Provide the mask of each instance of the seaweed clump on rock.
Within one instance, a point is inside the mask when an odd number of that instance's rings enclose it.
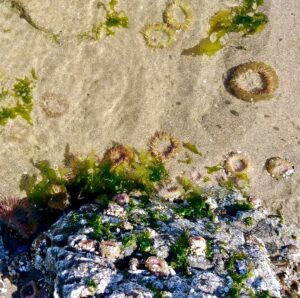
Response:
[[[297,229],[282,223],[281,217],[270,215],[252,198],[233,181],[230,187],[223,183],[206,186],[192,180],[187,174],[179,176],[177,180],[171,179],[165,163],[147,150],[142,151],[116,144],[119,154],[110,148],[102,159],[91,153],[87,158],[71,155],[67,150],[65,166],[54,170],[46,161],[35,164],[42,173],[42,177],[28,176],[22,180],[27,183],[27,193],[29,200],[41,210],[59,215],[58,219],[34,240],[28,253],[17,255],[8,260],[8,274],[20,286],[28,283],[28,278],[39,276],[37,291],[45,297],[102,297],[117,298],[129,296],[152,297],[200,297],[204,296],[223,297],[289,297],[300,292],[294,286],[299,283],[300,245]],[[161,186],[169,183],[181,185],[176,188],[176,199],[166,199],[162,194]],[[54,199],[66,208],[57,208],[51,203]],[[215,171],[222,171],[218,166]]]

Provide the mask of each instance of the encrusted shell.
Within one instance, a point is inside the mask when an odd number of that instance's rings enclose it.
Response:
[[[153,256],[152,256],[148,258],[145,263],[146,268],[153,274],[159,276],[168,276],[170,273],[170,269],[166,261],[160,258]]]
[[[191,253],[196,255],[198,256],[205,255],[206,251],[206,240],[201,236],[194,236],[189,239],[189,242]]]
[[[113,260],[115,260],[119,258],[121,254],[121,246],[118,242],[114,241],[102,241],[100,244],[100,246],[101,256]]]

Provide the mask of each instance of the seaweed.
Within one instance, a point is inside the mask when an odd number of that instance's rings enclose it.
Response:
[[[91,30],[80,34],[81,38],[93,41],[99,41],[104,33],[107,36],[111,36],[115,35],[115,29],[120,27],[124,28],[128,28],[129,23],[128,18],[124,11],[117,11],[116,6],[118,2],[117,0],[111,0],[107,5],[99,0],[98,6],[104,8],[105,12],[105,22],[101,21],[96,24],[94,24]]]
[[[195,144],[189,143],[183,143],[183,147],[195,154],[196,154],[202,157],[203,155],[203,153],[198,150]]]
[[[250,260],[249,265],[246,272],[245,273],[241,273],[237,271],[236,265],[238,261],[241,261],[249,259],[248,258],[246,254],[242,252],[237,252],[230,256],[228,260],[225,265],[230,277],[232,278],[233,282],[228,293],[228,297],[233,298],[239,298],[241,293],[243,289],[248,290],[249,290],[245,283],[245,279],[246,280],[252,276],[253,266],[252,260],[251,262]]]
[[[184,176],[182,176],[179,181],[183,187],[185,192],[183,196],[183,202],[179,206],[174,209],[175,213],[185,218],[192,219],[207,217],[214,219],[213,213],[209,206],[206,202],[206,198],[202,194],[202,189],[198,186],[193,184],[191,180]]]
[[[29,200],[41,207],[47,207],[50,200],[56,193],[53,192],[53,187],[58,188],[69,195],[74,202],[80,198],[84,198],[92,200],[100,197],[103,202],[103,208],[107,203],[107,198],[110,198],[116,194],[138,190],[146,194],[151,194],[155,189],[156,184],[163,181],[169,176],[164,163],[152,157],[150,153],[145,151],[140,152],[132,150],[133,157],[129,160],[124,160],[116,165],[105,158],[99,160],[92,151],[87,157],[83,158],[76,156],[68,157],[63,166],[59,168],[52,168],[48,161],[40,161],[32,164],[41,172],[39,178],[36,174],[23,176],[21,188],[26,191]]]
[[[189,234],[185,231],[178,237],[175,243],[171,245],[170,250],[170,252],[171,264],[173,268],[181,270],[186,271],[189,264],[188,257],[189,251],[190,253],[189,238]]]
[[[33,106],[33,90],[36,85],[37,76],[33,68],[31,72],[31,77],[25,76],[26,77],[16,79],[16,83],[12,87],[11,89],[7,89],[2,87],[2,90],[0,94],[0,100],[4,100],[9,97],[15,100],[15,106],[9,106],[0,108],[0,125],[5,126],[9,119],[14,119],[19,116],[26,120],[28,124],[32,124],[31,119],[31,113]]]
[[[254,224],[254,219],[251,217],[248,217],[244,218],[244,221],[245,225],[250,226]]]
[[[263,13],[257,11],[259,6],[263,4],[265,0],[244,0],[242,4],[227,10],[222,10],[218,12],[210,18],[209,23],[210,27],[208,31],[208,36],[200,41],[197,45],[182,52],[183,55],[204,55],[211,56],[215,54],[225,46],[224,37],[230,33],[235,32],[242,34],[242,36],[246,36],[261,32],[268,22],[268,17]]]

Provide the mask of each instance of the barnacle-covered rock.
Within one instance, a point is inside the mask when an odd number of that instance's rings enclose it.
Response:
[[[272,216],[260,208],[256,208],[252,200],[245,198],[241,192],[225,189],[220,186],[203,190],[201,199],[212,199],[216,207],[208,213],[203,213],[198,217],[193,213],[182,212],[188,206],[184,200],[172,202],[158,199],[156,194],[151,198],[129,196],[129,203],[118,205],[115,199],[113,205],[123,208],[126,218],[120,218],[107,213],[111,206],[103,209],[97,205],[86,205],[77,210],[64,215],[46,231],[35,240],[32,246],[32,258],[28,253],[14,260],[10,266],[10,273],[17,272],[19,279],[35,270],[43,277],[43,284],[37,290],[50,289],[56,297],[96,297],[100,295],[114,298],[125,297],[155,297],[161,295],[168,297],[229,297],[235,290],[239,297],[249,297],[251,292],[258,297],[263,294],[273,297],[292,297],[290,293],[296,293],[299,280],[300,257],[299,248],[299,234],[296,229],[283,223],[279,216]],[[167,217],[159,210],[167,210]],[[125,222],[131,229],[124,229]]]

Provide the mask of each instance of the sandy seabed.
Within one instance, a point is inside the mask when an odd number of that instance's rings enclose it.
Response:
[[[209,17],[220,9],[228,7],[238,1],[202,0],[189,0],[194,16],[191,30],[177,32],[177,41],[171,49],[155,50],[147,48],[140,32],[146,23],[162,23],[162,13],[166,5],[166,0],[119,0],[118,9],[124,10],[129,18],[129,29],[118,29],[114,37],[106,37],[97,42],[78,42],[77,35],[88,30],[98,19],[97,0],[63,0],[22,0],[34,22],[61,34],[61,41],[58,45],[51,41],[48,35],[35,29],[10,8],[8,0],[0,1],[0,69],[2,82],[13,82],[15,78],[27,75],[33,67],[38,75],[38,83],[34,93],[35,102],[32,114],[33,126],[27,126],[24,121],[17,120],[0,129],[0,190],[3,195],[20,195],[19,184],[22,173],[35,171],[29,160],[48,159],[53,165],[61,162],[66,145],[70,144],[72,152],[88,153],[92,148],[100,155],[114,141],[141,147],[156,130],[166,130],[186,141],[195,143],[205,155],[197,160],[199,167],[220,163],[228,152],[240,150],[251,156],[253,168],[251,175],[252,185],[251,192],[263,200],[265,206],[273,211],[280,209],[288,221],[300,224],[300,103],[299,99],[300,89],[299,63],[300,49],[300,1],[290,0],[266,0],[263,9],[270,21],[265,30],[257,36],[237,40],[213,57],[194,57],[181,55],[182,50],[193,46],[206,35]],[[224,87],[225,74],[232,67],[251,60],[262,61],[273,66],[280,77],[280,86],[273,100],[255,103],[244,102],[230,95]],[[295,164],[296,172],[291,178],[277,181],[266,174],[263,168],[265,160],[272,156],[279,156],[289,159]],[[68,108],[61,117],[49,118],[42,109],[43,96],[48,93],[58,93],[67,103]],[[236,46],[242,46],[247,50],[237,50]]]

